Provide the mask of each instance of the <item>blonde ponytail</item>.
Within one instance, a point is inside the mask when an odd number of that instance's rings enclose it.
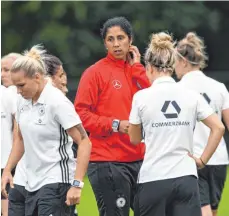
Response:
[[[37,72],[44,75],[46,74],[46,67],[44,61],[46,57],[46,52],[47,52],[43,47],[42,45],[35,45],[29,50],[24,51],[23,55],[17,59],[15,61],[12,66],[11,71],[12,72],[16,72],[20,70],[22,70],[24,71],[26,76],[31,77]]]

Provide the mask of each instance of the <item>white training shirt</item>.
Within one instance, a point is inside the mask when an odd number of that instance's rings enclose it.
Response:
[[[27,177],[26,170],[25,157],[23,154],[23,156],[19,162],[18,163],[16,167],[15,174],[13,178],[13,180],[14,184],[18,185],[23,186],[25,187],[27,182]]]
[[[178,84],[170,77],[161,77],[154,81],[151,87],[137,92],[134,96],[129,120],[131,124],[142,124],[145,135],[145,140],[146,150],[143,162],[139,175],[139,183],[175,178],[189,175],[193,175],[197,176],[197,170],[195,162],[192,158],[188,156],[188,152],[193,153],[193,130],[197,120],[199,121],[204,119],[211,115],[213,111],[202,97],[202,96],[195,92],[184,88]]]
[[[8,89],[17,97],[16,94],[17,96],[17,87],[14,85],[12,85],[7,88]]]
[[[9,119],[5,122],[7,122],[8,126],[4,126],[4,122],[2,119],[1,134],[2,134],[1,139],[2,146],[1,147],[1,168],[5,168],[9,156],[11,151],[13,140],[13,126],[12,122],[13,120],[13,116],[12,114],[15,114],[17,109],[17,103],[18,97],[17,90],[16,86],[10,86],[7,88],[1,86],[1,89],[3,89],[2,94],[2,106],[7,107],[7,109],[4,109],[8,111],[12,110],[10,115],[8,115]],[[24,162],[23,157],[18,163],[16,167],[15,174],[13,179],[14,183],[21,186],[25,186],[26,182],[26,174]],[[4,143],[8,143],[2,140],[7,139],[9,144],[6,146],[2,144]],[[5,132],[7,128],[12,128],[11,130],[7,130],[7,132]],[[3,111],[2,107],[1,111]],[[6,105],[3,104],[8,104]],[[4,116],[3,114],[2,117]]]
[[[10,90],[1,85],[1,169],[5,168],[7,162],[11,151],[13,139],[13,120],[14,120],[13,116],[16,112],[16,94],[15,94]]]
[[[222,118],[222,110],[229,109],[229,94],[224,84],[206,76],[203,72],[199,71],[192,71],[184,75],[182,79],[179,83],[186,87],[194,90],[203,95],[205,99],[217,114],[221,120]],[[210,129],[202,123],[200,121],[196,126],[194,134],[194,150],[195,156],[200,157],[203,151],[207,144],[208,138],[210,134]],[[207,164],[210,165],[224,165],[229,164],[229,160],[226,145],[224,138],[222,138],[219,145],[211,158]]]
[[[60,90],[54,87],[49,83],[47,83],[38,100],[34,105],[31,100],[26,100],[21,97],[18,104],[16,118],[19,124],[24,143],[25,151],[24,155],[25,157],[25,162],[27,177],[27,183],[25,188],[29,191],[34,191],[38,190],[43,186],[47,184],[61,182],[66,183],[70,183],[74,178],[76,166],[73,155],[72,146],[73,140],[67,135],[66,130],[81,123],[80,119],[76,112],[72,103],[64,95]]]

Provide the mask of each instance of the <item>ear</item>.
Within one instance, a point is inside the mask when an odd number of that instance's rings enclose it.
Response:
[[[108,49],[106,45],[105,40],[104,42],[104,46],[107,51]]]
[[[181,60],[183,61],[183,65],[185,69],[188,65],[188,63],[186,59]]]
[[[131,46],[133,42],[132,37],[130,40],[130,46]]]
[[[153,74],[154,70],[152,66],[149,64],[147,64],[146,67],[147,67],[147,71],[151,74]]]
[[[35,79],[35,81],[39,82],[41,78],[41,74],[39,73],[35,73],[34,77]]]

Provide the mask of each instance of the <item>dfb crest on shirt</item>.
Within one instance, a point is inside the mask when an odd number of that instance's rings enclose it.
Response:
[[[126,202],[126,199],[123,197],[119,197],[116,201],[116,203],[117,207],[121,208],[125,206]]]
[[[39,107],[38,111],[40,116],[43,116],[45,113],[45,108],[46,107],[43,106]]]

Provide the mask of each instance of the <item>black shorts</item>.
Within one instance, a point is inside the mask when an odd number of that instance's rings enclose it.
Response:
[[[198,186],[197,178],[193,176],[185,176],[181,177],[172,179],[162,180],[150,182],[139,184],[138,189],[137,196],[136,194],[134,209],[135,209],[134,216],[201,216],[201,211]]]
[[[88,177],[91,184],[96,198],[98,208],[101,216],[129,216],[130,206],[133,210],[133,205],[135,194],[136,194],[138,174],[142,163],[140,160],[136,162],[127,163],[109,162],[102,162],[90,163],[88,169]]]
[[[9,205],[8,216],[25,216],[25,203],[27,192],[24,186],[22,186],[14,184],[14,188],[11,188],[10,192],[9,190]]]
[[[10,187],[9,183],[6,187],[7,194],[8,192],[9,194]],[[11,173],[13,177],[15,173],[15,169],[14,168],[11,172]],[[6,200],[6,199],[1,193],[1,200]],[[1,178],[4,170],[4,169],[1,169]]]
[[[199,183],[200,196],[201,206],[211,205],[211,208],[214,210],[218,209],[218,207],[221,197],[225,182],[227,173],[227,165],[208,165],[202,169],[198,170],[199,179],[198,183]]]
[[[65,202],[66,200],[67,191],[69,190],[70,186],[69,184],[63,183],[54,183],[52,184],[48,184],[44,186],[37,191],[33,192],[28,192],[27,195],[25,205],[25,216],[51,216],[49,215],[58,216],[70,216],[74,215],[75,206],[67,206]]]

